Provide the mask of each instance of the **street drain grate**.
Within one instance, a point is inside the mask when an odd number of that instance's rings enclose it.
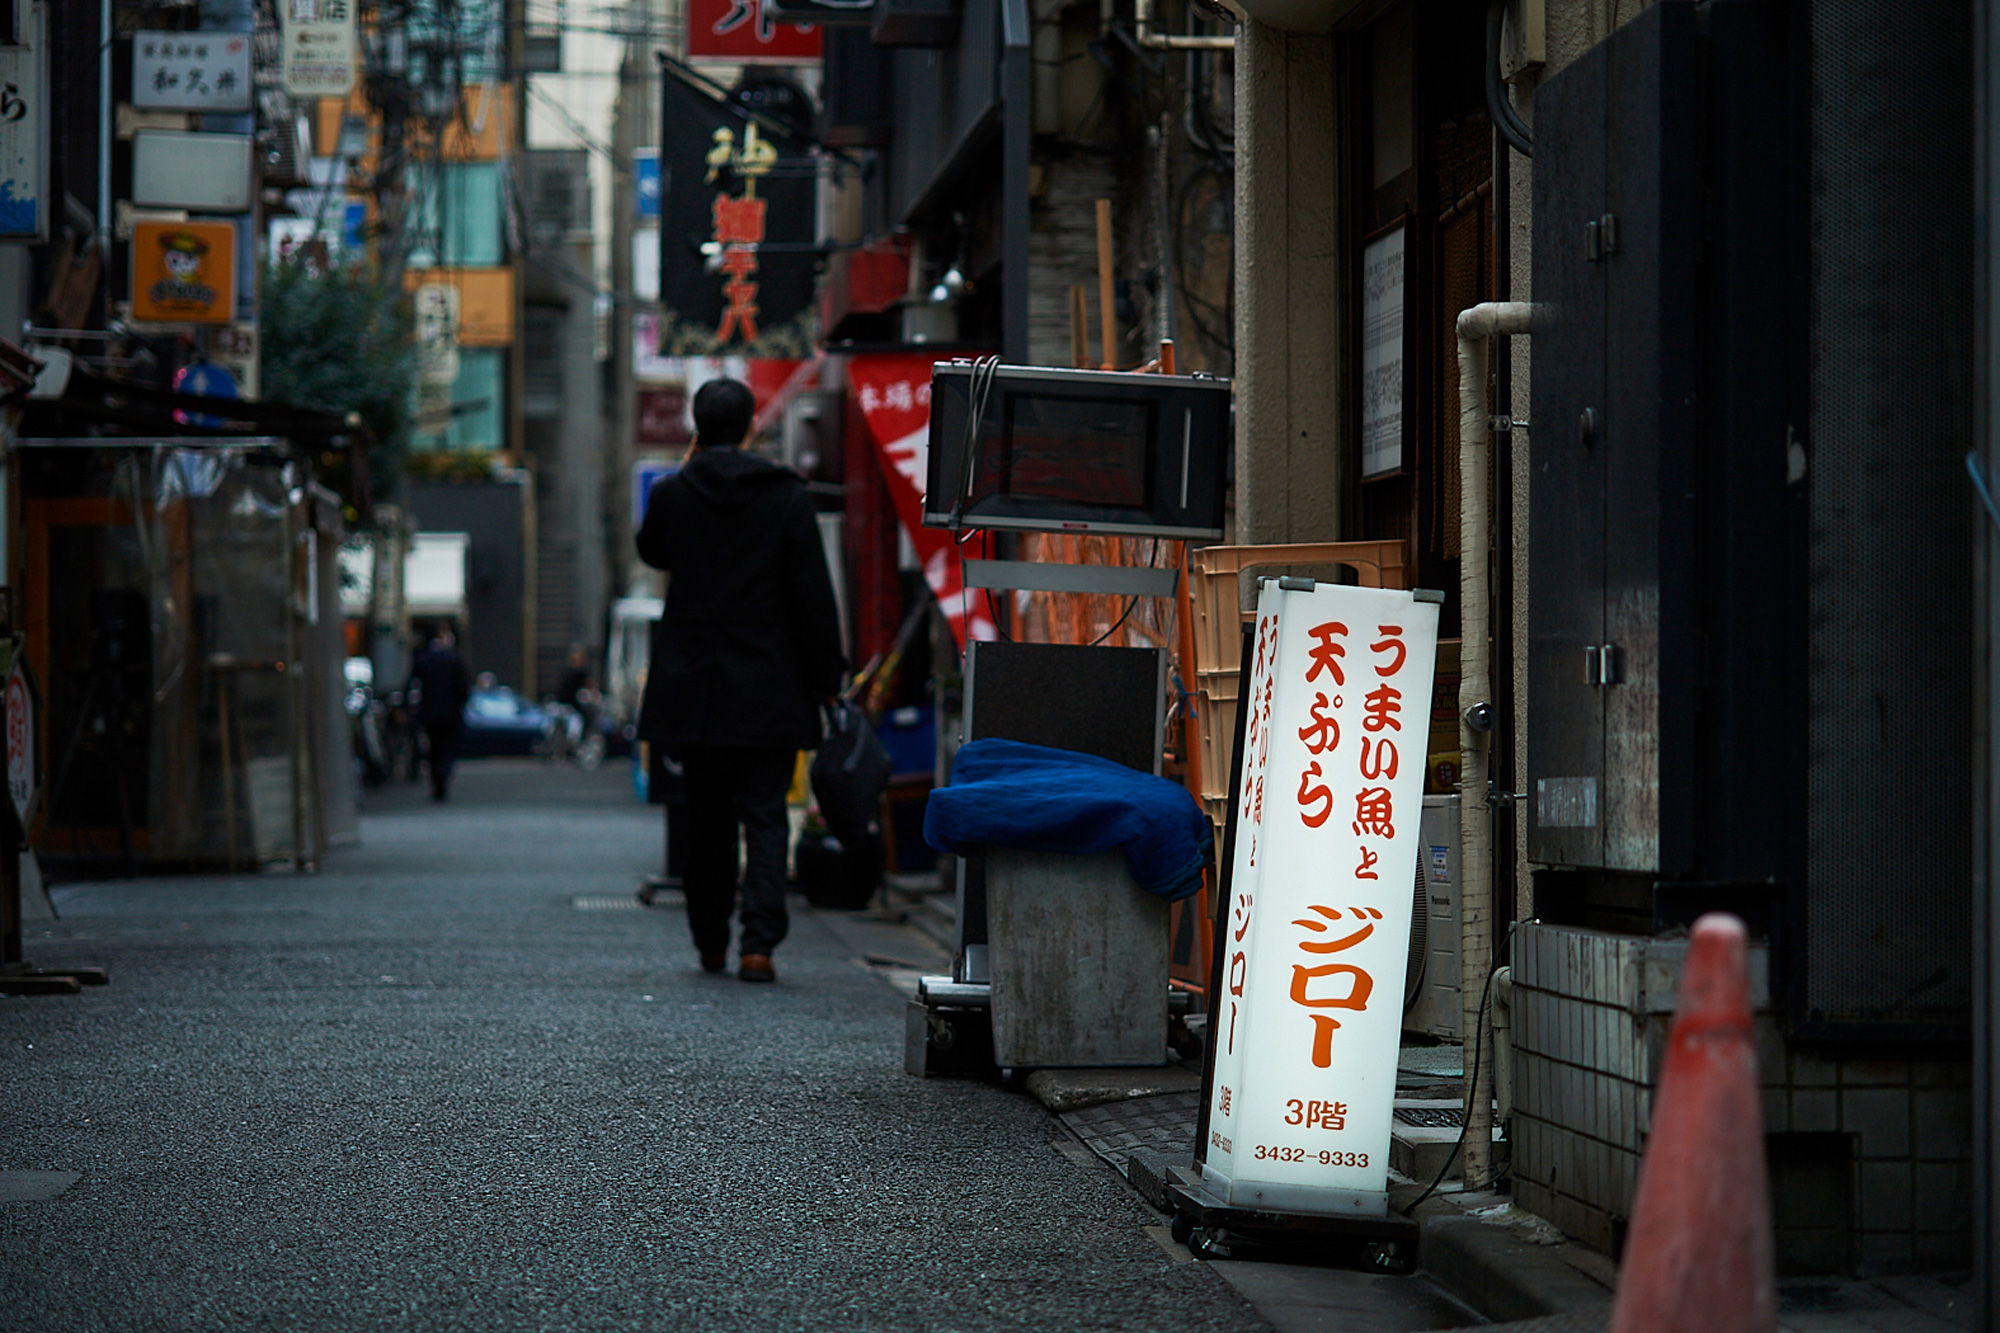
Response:
[[[1464,1127],[1464,1113],[1462,1108],[1453,1107],[1432,1109],[1403,1107],[1394,1108],[1394,1118],[1404,1124],[1422,1128],[1457,1129]]]
[[[635,896],[629,895],[576,895],[572,900],[575,909],[581,911],[641,911],[641,905]]]

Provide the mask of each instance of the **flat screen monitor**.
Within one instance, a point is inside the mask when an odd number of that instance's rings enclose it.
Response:
[[[934,527],[1094,533],[1214,540],[1222,536],[1222,507],[1228,457],[1230,396],[1227,381],[1205,377],[978,365],[957,360],[936,365],[933,373],[924,524]]]

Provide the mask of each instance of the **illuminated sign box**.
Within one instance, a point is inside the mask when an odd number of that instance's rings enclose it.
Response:
[[[233,223],[138,221],[134,226],[131,247],[131,315],[137,321],[166,323],[228,324],[234,319],[236,231]]]
[[[140,131],[133,136],[133,171],[132,202],[140,207],[177,208],[216,213],[238,213],[250,211],[254,201],[253,137],[246,135],[168,131]]]
[[[1243,746],[1221,976],[1215,978],[1208,1039],[1214,1052],[1202,1170],[1205,1185],[1231,1206],[1316,1215],[1384,1216],[1388,1168],[1437,634],[1438,606],[1408,592],[1327,585],[1288,589],[1267,579],[1259,599]]]
[[[209,31],[182,32],[146,30],[132,34],[132,103],[136,107],[221,112],[250,110],[252,87],[251,36],[250,32]]]

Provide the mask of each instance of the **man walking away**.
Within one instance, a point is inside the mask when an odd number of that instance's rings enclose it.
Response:
[[[844,668],[835,601],[812,506],[799,477],[741,449],[754,417],[754,399],[747,385],[717,378],[695,394],[695,447],[679,472],[655,484],[636,543],[642,560],[671,574],[641,707],[640,738],[678,757],[684,769],[689,843],[684,882],[691,931],[705,971],[725,968],[736,882],[738,829],[745,844],[739,943],[739,976],[747,982],[775,981],[770,955],[788,931],[785,905],[786,797],[798,750],[816,747],[821,733],[818,706],[837,693]]]
[[[454,637],[448,626],[440,621],[428,643],[413,656],[410,692],[416,694],[415,719],[427,734],[433,801],[446,801],[450,774],[458,748],[464,709],[470,693],[467,669],[454,644]]]

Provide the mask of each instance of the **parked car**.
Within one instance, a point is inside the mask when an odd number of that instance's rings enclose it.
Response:
[[[555,721],[546,710],[503,684],[475,688],[466,705],[460,747],[461,757],[491,755],[536,755],[548,752]]]

